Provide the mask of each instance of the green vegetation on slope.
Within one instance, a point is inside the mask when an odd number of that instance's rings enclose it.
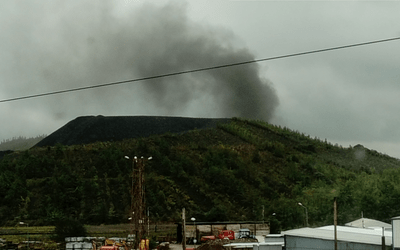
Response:
[[[6,225],[14,225],[19,221],[27,221],[31,225],[53,225],[58,219],[67,217],[77,219],[83,223],[92,225],[126,223],[129,215],[132,164],[124,156],[153,156],[152,160],[146,164],[146,201],[152,221],[179,221],[182,208],[186,208],[188,216],[194,216],[199,221],[260,220],[270,221],[273,231],[303,226],[305,222],[304,209],[296,203],[301,202],[308,208],[309,225],[314,226],[333,223],[333,197],[338,197],[339,217],[340,224],[359,218],[362,211],[366,217],[386,221],[400,213],[397,202],[400,195],[400,164],[398,160],[360,146],[343,148],[303,134],[259,121],[233,119],[231,123],[220,125],[218,129],[196,130],[180,135],[168,134],[118,142],[106,142],[77,146],[58,145],[54,147],[36,148],[8,155],[0,161],[0,222]]]
[[[15,137],[11,139],[7,139],[0,142],[0,151],[13,150],[26,150],[30,148],[46,137],[45,135],[41,135],[36,137],[28,138],[20,136],[21,137]]]

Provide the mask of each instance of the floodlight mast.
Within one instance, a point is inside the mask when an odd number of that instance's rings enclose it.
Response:
[[[132,227],[132,232],[135,231],[135,240],[134,249],[137,249],[138,245],[142,239],[146,236],[146,230],[145,226],[146,216],[145,193],[145,189],[144,180],[145,182],[144,173],[145,161],[153,159],[151,157],[144,159],[142,156],[139,160],[138,157],[134,156],[132,162],[132,175],[131,198],[131,205]],[[126,159],[130,159],[131,157],[125,156]]]
[[[196,222],[195,224],[196,219],[193,217],[192,216],[191,221],[193,221],[194,225],[194,236],[193,243],[196,244],[197,242],[197,233]]]

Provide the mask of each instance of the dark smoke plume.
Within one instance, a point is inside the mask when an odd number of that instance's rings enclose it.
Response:
[[[11,20],[9,26],[3,27],[11,40],[0,44],[10,52],[3,58],[8,58],[7,66],[2,62],[3,78],[12,79],[13,84],[2,89],[12,97],[79,87],[156,75],[251,60],[255,57],[246,49],[235,49],[235,38],[232,33],[221,28],[214,28],[192,22],[187,17],[185,4],[170,3],[164,6],[145,4],[122,16],[112,7],[112,1],[69,1],[9,1],[0,5],[19,15],[10,14],[0,19],[4,23],[6,19]],[[59,119],[67,117],[71,119],[79,115],[97,114],[112,115],[126,114],[133,115],[137,114],[212,117],[242,117],[266,120],[271,118],[278,103],[278,98],[270,82],[260,77],[257,63],[152,80],[65,94],[31,101],[42,101],[31,106],[38,110],[53,114],[53,118]]]

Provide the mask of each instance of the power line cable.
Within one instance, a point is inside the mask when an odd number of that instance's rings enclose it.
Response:
[[[230,67],[259,62],[274,60],[305,55],[330,51],[355,47],[369,45],[379,43],[387,42],[396,40],[400,40],[400,37],[396,37],[392,38],[377,40],[354,44],[341,46],[322,49],[303,52],[284,55],[266,58],[253,60],[221,65],[189,70],[170,73],[152,76],[120,81],[107,83],[96,85],[82,87],[69,89],[50,92],[30,95],[1,100],[0,99],[0,103],[8,102],[39,97],[59,94],[78,91],[103,87],[117,85],[134,82],[149,80],[160,78],[175,76],[185,74],[211,70]]]

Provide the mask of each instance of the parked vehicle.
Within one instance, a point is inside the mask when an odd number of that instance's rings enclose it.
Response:
[[[230,230],[220,230],[217,236],[213,235],[206,236],[202,236],[200,240],[201,242],[205,242],[211,240],[222,239],[226,239],[233,240],[235,239],[235,235],[234,231]]]
[[[252,235],[250,230],[248,229],[239,229],[238,236],[237,238],[239,239],[246,238],[250,238],[255,239],[257,238],[253,235]]]
[[[219,230],[218,238],[221,239],[226,239],[233,240],[235,239],[235,235],[234,231],[230,230],[221,230],[220,232]]]

